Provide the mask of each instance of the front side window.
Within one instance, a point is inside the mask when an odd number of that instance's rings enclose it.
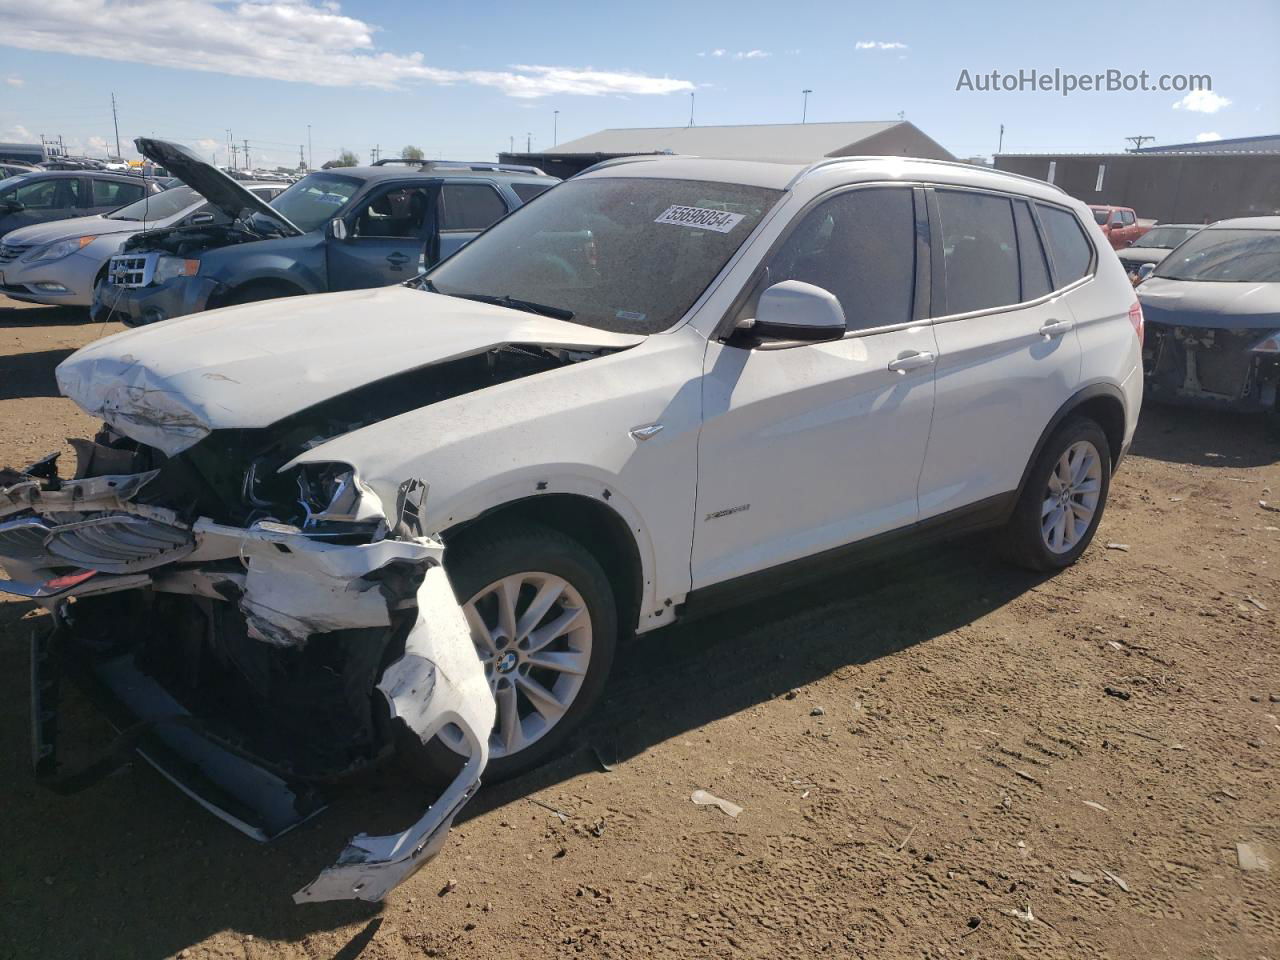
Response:
[[[482,231],[507,214],[506,206],[498,192],[491,186],[484,184],[463,184],[445,183],[441,189],[441,230],[446,231]]]
[[[936,194],[941,226],[945,280],[945,314],[956,314],[1016,304],[1021,300],[1018,251],[1011,203],[1008,198],[972,192],[937,190]]]
[[[1280,282],[1280,231],[1225,228],[1202,230],[1162,261],[1153,276],[1174,280],[1232,282]]]
[[[80,182],[78,178],[53,178],[19,185],[10,197],[30,209],[68,209],[76,206],[79,196]]]
[[[318,229],[344,209],[363,183],[355,178],[327,173],[317,173],[308,175],[282,192],[270,205],[303,231],[308,232]]]
[[[769,259],[757,291],[789,279],[807,282],[830,292],[840,301],[849,331],[911,322],[912,317],[915,282],[915,239],[913,194],[909,187],[871,187],[848,191],[825,201],[809,212]],[[754,302],[746,306],[747,315],[754,312]]]
[[[118,207],[130,204],[144,196],[144,190],[142,184],[135,184],[95,179],[91,181],[92,193],[92,207]]]
[[[635,177],[593,178],[563,182],[536,202],[518,209],[428,273],[426,288],[462,298],[521,300],[526,308],[608,331],[648,334],[667,330],[683,317],[781,195],[780,191],[731,183]]]
[[[431,196],[429,188],[423,187],[402,187],[385,192],[372,199],[355,219],[352,236],[358,238],[420,238],[424,236]]]
[[[1038,215],[1045,231],[1045,236],[1054,267],[1058,287],[1063,287],[1085,276],[1089,271],[1092,261],[1092,246],[1075,216],[1063,209],[1045,204],[1037,204]]]

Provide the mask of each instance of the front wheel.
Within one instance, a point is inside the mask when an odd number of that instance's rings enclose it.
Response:
[[[618,631],[616,604],[608,579],[596,558],[574,540],[548,527],[521,523],[498,533],[473,535],[447,547],[445,564],[455,593],[463,607],[497,707],[496,722],[489,740],[489,762],[484,779],[494,781],[516,776],[542,763],[564,743],[598,700],[607,679],[616,648]],[[449,726],[428,744],[402,739],[401,752],[413,772],[434,783],[452,779],[461,767],[466,749],[460,729]]]
[[[1110,446],[1102,429],[1092,420],[1077,417],[1066,422],[1053,433],[1034,463],[1013,514],[1004,532],[1004,555],[1013,563],[1037,571],[1056,571],[1075,563],[1090,543],[1101,519],[1108,495],[1111,472]]]

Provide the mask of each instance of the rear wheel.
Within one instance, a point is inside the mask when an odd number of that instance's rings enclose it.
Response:
[[[616,603],[607,577],[597,560],[581,544],[551,528],[524,523],[492,535],[480,534],[449,545],[445,557],[454,592],[462,604],[498,710],[489,741],[490,757],[485,779],[498,781],[524,772],[543,762],[561,746],[600,698],[613,660],[618,631]],[[451,779],[461,767],[466,749],[460,729],[450,726],[427,745],[406,736],[400,750],[414,772],[433,782]]]
[[[1089,545],[1101,519],[1109,490],[1111,469],[1110,448],[1105,434],[1097,423],[1084,417],[1066,421],[1053,433],[1033,465],[1020,498],[1003,536],[1004,555],[1013,563],[1038,571],[1055,571],[1073,564]]]

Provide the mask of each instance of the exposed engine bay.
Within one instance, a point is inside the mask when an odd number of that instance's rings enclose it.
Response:
[[[228,224],[193,225],[147,231],[127,238],[122,248],[122,253],[152,252],[157,251],[178,256],[189,257],[210,249],[286,235],[270,229],[270,221],[264,223],[265,230],[252,229],[246,221],[238,220]]]
[[[1148,322],[1143,355],[1148,390],[1153,398],[1165,402],[1226,408],[1244,411],[1273,412],[1280,410],[1280,357],[1273,353],[1258,352],[1254,348],[1259,339],[1259,331],[1251,329],[1240,330],[1170,325]]]
[[[77,468],[63,477],[56,454],[22,469],[0,473],[0,590],[33,600],[53,613],[54,632],[33,642],[33,760],[39,777],[56,789],[81,788],[112,768],[106,760],[89,772],[58,770],[57,701],[61,676],[73,676],[108,701],[122,731],[114,762],[123,762],[134,748],[207,808],[257,840],[271,839],[323,808],[323,787],[388,758],[405,735],[427,743],[446,726],[460,730],[470,755],[456,778],[415,824],[399,835],[354,838],[336,863],[294,896],[298,902],[344,898],[379,899],[435,853],[485,767],[496,705],[446,575],[443,544],[422,529],[428,482],[406,476],[395,503],[383,503],[348,463],[317,463],[284,469],[293,458],[327,440],[441,400],[599,356],[604,352],[509,344],[386,377],[322,401],[264,428],[202,428],[198,436],[184,435],[182,419],[150,418],[147,390],[119,394],[96,438],[72,441]],[[175,439],[168,452],[136,439],[153,433]]]

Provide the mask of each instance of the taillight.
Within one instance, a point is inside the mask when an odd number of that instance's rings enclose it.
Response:
[[[1144,342],[1144,317],[1140,301],[1135,300],[1129,309],[1128,316],[1138,338],[1140,345]]]

